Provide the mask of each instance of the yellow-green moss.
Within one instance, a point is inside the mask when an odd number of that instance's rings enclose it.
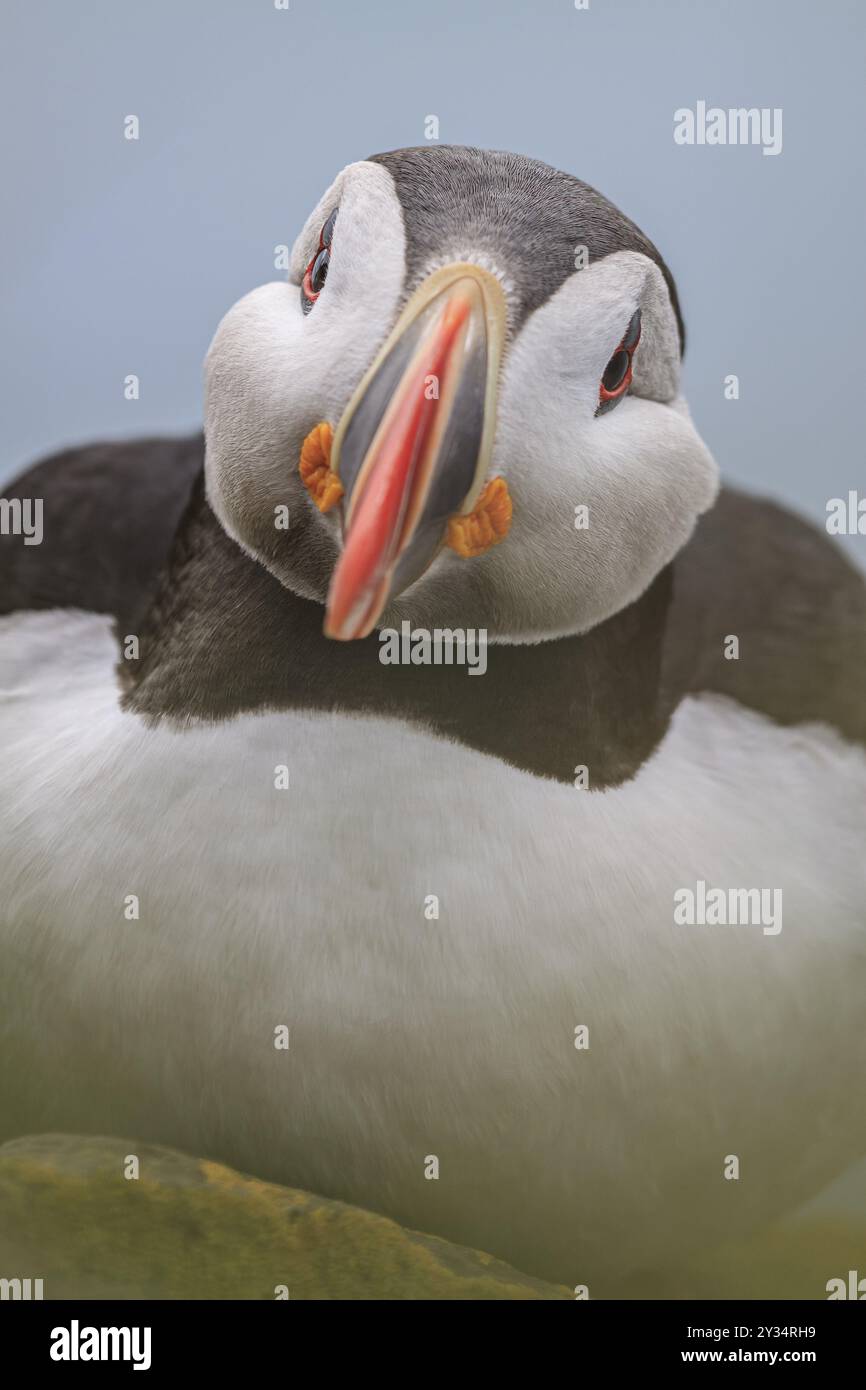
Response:
[[[291,1299],[422,1299],[527,1300],[569,1298],[568,1291],[521,1275],[492,1257],[407,1230],[376,1214],[242,1176],[222,1166],[161,1148],[112,1138],[48,1135],[11,1141],[0,1148],[0,1275],[44,1279],[46,1297],[221,1298],[274,1299],[276,1286],[287,1285]],[[140,1163],[139,1179],[124,1178],[124,1158],[135,1153]]]
[[[287,1285],[292,1299],[389,1299],[558,1300],[572,1297],[568,1290],[527,1277],[488,1255],[413,1232],[373,1213],[243,1176],[219,1164],[127,1140],[46,1134],[0,1145],[0,1277],[43,1278],[46,1298],[123,1298],[274,1299],[276,1286]],[[707,1252],[673,1273],[623,1277],[617,1297],[676,1299],[826,1298],[826,1280],[866,1269],[866,1231],[863,1221],[827,1214],[770,1228],[749,1241]],[[140,1159],[140,1178],[124,1178],[124,1159],[131,1153]]]

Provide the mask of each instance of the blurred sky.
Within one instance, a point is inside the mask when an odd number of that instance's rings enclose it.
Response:
[[[695,419],[730,481],[786,499],[823,524],[826,499],[866,483],[861,426],[864,309],[862,136],[866,106],[863,69],[866,4],[852,0],[591,0],[587,12],[564,0],[295,0],[285,12],[268,0],[42,0],[3,6],[0,83],[2,238],[0,414],[3,428],[0,481],[46,450],[93,438],[188,430],[201,422],[201,360],[220,315],[249,288],[274,276],[272,247],[292,240],[314,202],[342,165],[379,150],[423,142],[425,115],[439,116],[441,141],[513,149],[543,158],[599,186],[657,242],[678,280],[689,333],[686,385]],[[676,146],[672,113],[701,99],[712,105],[783,108],[783,153],[769,158],[756,147]],[[124,401],[123,378],[134,371],[141,379],[141,400]],[[123,139],[123,117],[140,116],[141,140]],[[727,372],[740,376],[740,401],[722,396]],[[866,554],[863,537],[846,542],[852,555]]]

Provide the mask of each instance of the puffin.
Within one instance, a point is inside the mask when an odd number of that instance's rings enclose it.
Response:
[[[866,1155],[862,1078],[866,1061],[866,582],[826,535],[777,504],[724,487],[680,389],[684,324],[672,273],[645,233],[587,183],[524,155],[430,144],[352,162],[330,185],[297,237],[287,278],[248,292],[220,321],[205,361],[203,435],[75,446],[31,466],[6,495],[43,508],[41,545],[4,533],[0,547],[0,717],[4,755],[0,840],[0,1131],[3,1137],[52,1130],[137,1136],[378,1212],[600,1298],[682,1269],[694,1255],[765,1229]]]

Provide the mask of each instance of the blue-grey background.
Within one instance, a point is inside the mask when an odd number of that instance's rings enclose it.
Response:
[[[1,481],[46,450],[95,438],[188,430],[201,422],[201,361],[220,315],[248,289],[274,276],[273,247],[292,240],[312,205],[342,165],[382,149],[424,142],[424,116],[439,116],[441,140],[524,151],[580,175],[606,193],[656,241],[677,277],[689,333],[686,386],[696,421],[730,481],[783,498],[823,523],[826,501],[863,481],[861,377],[866,300],[862,253],[864,186],[861,157],[866,97],[862,80],[866,7],[860,0],[596,0],[583,12],[569,0],[295,0],[285,12],[268,0],[46,0],[28,4],[3,4],[0,85],[2,236]],[[702,98],[710,105],[783,108],[783,151],[769,158],[757,147],[680,147],[672,141],[673,112]],[[130,372],[141,378],[141,400],[125,401],[122,380]],[[141,118],[140,141],[123,139],[123,118],[132,112]],[[727,372],[740,376],[740,401],[722,396]],[[850,553],[863,556],[866,540],[850,538]]]

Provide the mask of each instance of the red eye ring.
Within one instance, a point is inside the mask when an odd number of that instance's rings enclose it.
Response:
[[[302,288],[305,298],[311,303],[315,303],[322,290],[314,290],[312,286],[311,276],[321,248],[318,248],[316,253],[310,261],[305,271],[302,283]]]
[[[301,288],[302,306],[304,313],[309,312],[323,290],[330,261],[330,249],[338,209],[334,209],[320,230],[317,248],[304,273]]]
[[[632,354],[620,346],[614,354],[605,370],[606,375],[611,365],[623,353],[627,359],[627,365],[623,375],[618,384],[610,391],[605,385],[603,376],[599,389],[599,398],[600,402],[615,400],[625,393],[631,383],[633,374],[632,367]]]
[[[596,413],[603,413],[626,394],[632,382],[633,376],[633,358],[641,337],[641,314],[639,308],[632,317],[622,339],[606,365],[599,387],[599,403]]]

